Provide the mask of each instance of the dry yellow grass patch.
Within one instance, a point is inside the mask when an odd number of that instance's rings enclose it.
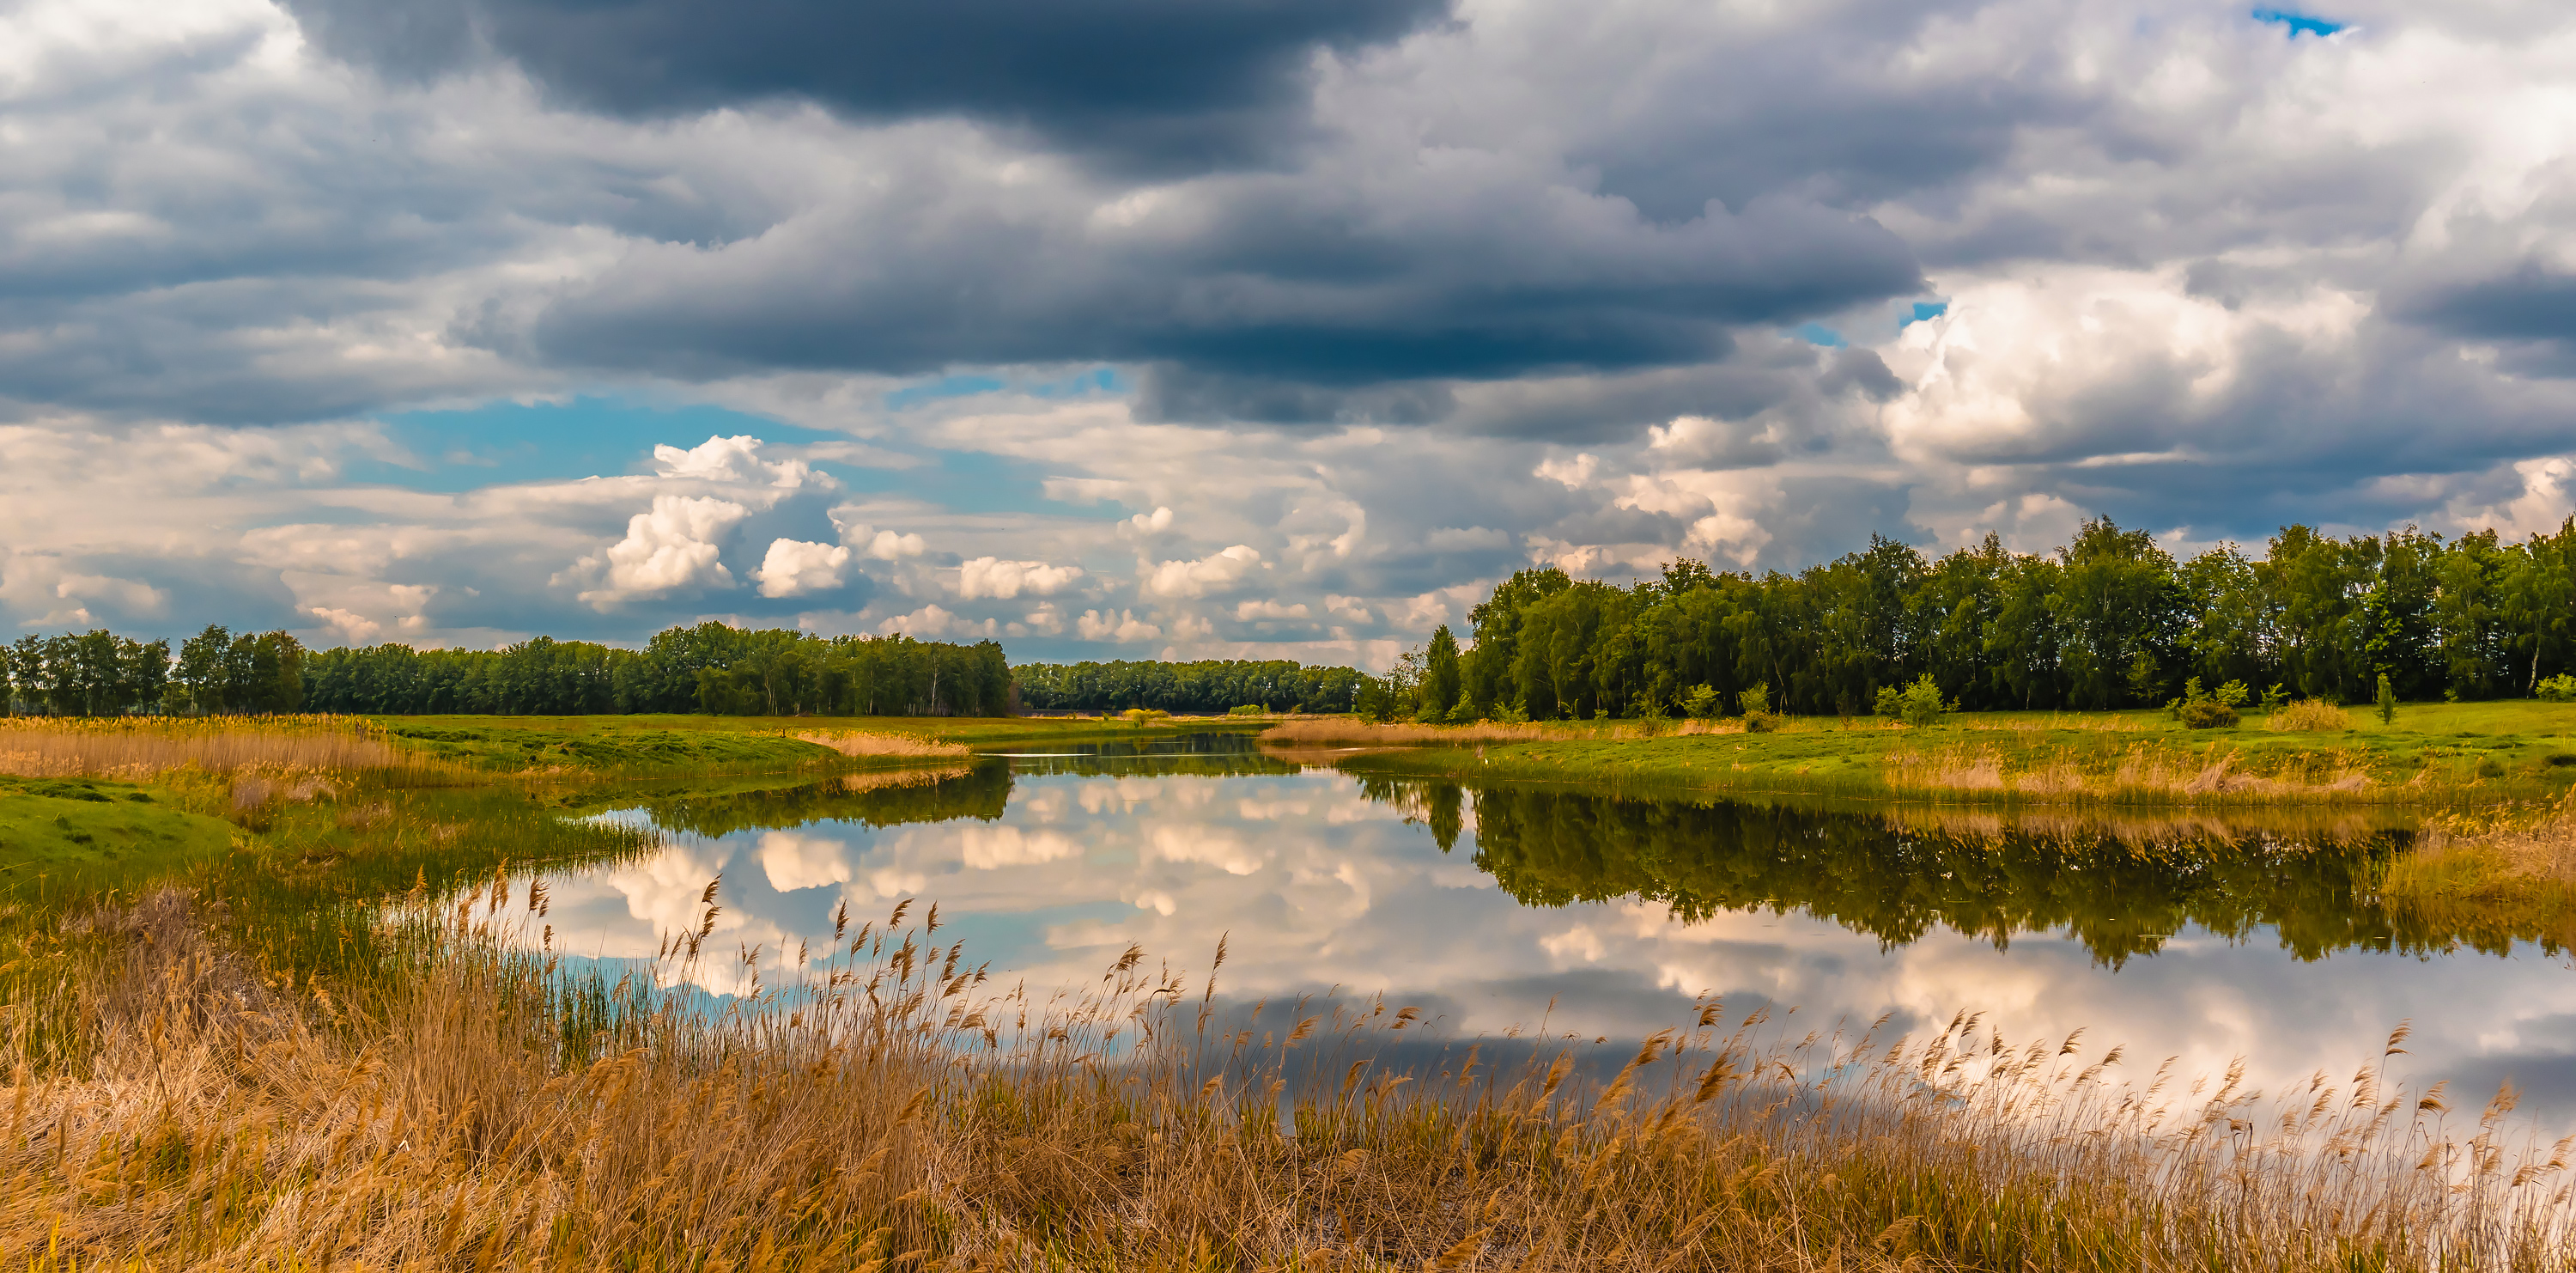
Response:
[[[1627,721],[1605,726],[1540,722],[1509,724],[1489,721],[1466,725],[1441,725],[1404,722],[1377,724],[1350,718],[1288,720],[1260,734],[1264,746],[1283,748],[1435,746],[1470,746],[1556,741],[1607,741],[1655,737],[1741,733],[1745,729],[1741,719],[1686,719],[1659,721]]]
[[[2349,732],[2353,727],[2348,712],[2316,698],[2288,704],[2270,714],[2265,727],[2275,731],[2298,732]]]
[[[2369,780],[2352,757],[2330,756],[2304,779],[2237,772],[2235,753],[2221,753],[2213,760],[2149,743],[2132,746],[2117,757],[2106,772],[2090,772],[2063,751],[2009,760],[2002,752],[1962,742],[1949,747],[1895,752],[1886,757],[1884,777],[1891,790],[1928,796],[1957,793],[2005,793],[2042,801],[2152,797],[2161,800],[2255,803],[2320,801],[2366,792]]]
[[[964,744],[898,735],[864,732],[847,732],[829,733],[810,731],[792,735],[798,740],[822,746],[852,758],[955,757],[971,754],[971,748]]]
[[[2560,1158],[2524,1152],[2506,1129],[2507,1098],[2455,1135],[2441,1094],[2402,1091],[2372,1065],[2263,1098],[2236,1071],[2203,1083],[2163,1069],[2133,1082],[2118,1050],[2070,1038],[2012,1045],[1964,1013],[1926,1038],[1773,1034],[1768,1010],[1734,1019],[1719,1002],[1586,1070],[1561,1040],[1490,1040],[1405,1069],[1390,1054],[1428,1024],[1383,1000],[1278,1004],[1246,1014],[1129,949],[1089,993],[994,993],[935,921],[844,927],[789,989],[762,992],[723,1015],[693,1015],[647,992],[559,995],[546,967],[470,939],[517,899],[500,879],[449,913],[443,954],[366,995],[262,974],[202,938],[174,895],[81,921],[108,949],[66,988],[96,1030],[76,1063],[19,1053],[0,1100],[0,1267],[714,1268],[923,1270],[1485,1269],[1694,1273],[1844,1270],[2564,1269],[2571,1201]]]
[[[83,777],[145,781],[170,770],[193,767],[211,773],[263,770],[347,771],[388,768],[407,763],[393,747],[364,724],[334,717],[285,717],[251,722],[236,718],[78,720],[63,718],[19,718],[0,720],[0,773],[29,777]]]
[[[2576,792],[2539,812],[2474,817],[2453,814],[2426,822],[2415,850],[2393,864],[2385,887],[2394,893],[2418,897],[2444,896],[2463,900],[2494,900],[2541,891],[2576,890]]]

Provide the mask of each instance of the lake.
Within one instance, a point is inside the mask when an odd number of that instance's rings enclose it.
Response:
[[[1236,1006],[1340,989],[1419,1006],[1453,1036],[1499,1035],[1517,1026],[1618,1042],[1682,1022],[1703,990],[1746,1012],[1769,1003],[1795,1034],[1888,1018],[1891,1031],[1938,1026],[1969,1010],[2014,1043],[2084,1031],[2087,1051],[2121,1043],[2139,1079],[2169,1056],[2185,1074],[2217,1074],[2238,1058],[2267,1090],[2375,1060],[2400,1021],[2415,1028],[2392,1069],[2422,1082],[2445,1078],[2472,1108],[2509,1078],[2544,1124],[2576,1125],[2576,982],[2565,954],[2483,915],[2432,922],[2389,914],[2370,897],[2373,865],[2408,846],[2406,829],[2354,817],[2218,822],[2196,815],[2097,820],[1926,809],[1812,808],[1369,778],[1265,755],[1244,735],[1177,735],[1146,745],[1110,744],[987,757],[930,775],[857,774],[827,782],[717,794],[642,791],[593,817],[656,829],[662,848],[548,877],[553,951],[610,975],[651,961],[669,934],[699,926],[702,890],[719,875],[721,912],[692,978],[717,997],[792,978],[799,949],[830,945],[836,908],[879,922],[905,897],[997,976],[1043,988],[1091,984],[1130,945],[1197,975],[1226,936],[1221,996]]]

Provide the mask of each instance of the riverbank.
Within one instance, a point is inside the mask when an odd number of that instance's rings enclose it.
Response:
[[[2385,804],[2432,808],[2548,803],[2576,789],[2576,705],[2514,702],[2403,706],[2391,725],[2358,708],[2341,712],[2346,729],[2275,732],[2254,716],[2234,730],[2187,730],[2158,712],[1955,714],[1943,725],[1919,728],[1874,718],[1779,718],[1773,729],[1748,733],[1740,722],[1562,722],[1517,726],[1372,726],[1356,721],[1314,722],[1273,730],[1264,743],[1321,758],[1329,747],[1360,749],[1334,761],[1351,773],[1591,784],[1616,789],[2042,804],[2150,804],[2212,807],[2277,804]]]
[[[1003,772],[934,763],[910,769],[632,783],[598,775],[424,786],[399,769],[166,773],[166,789],[91,780],[36,798],[202,817],[229,842],[174,869],[0,904],[0,1164],[0,1266],[58,1273],[101,1266],[629,1267],[1580,1270],[2419,1268],[2559,1251],[2557,1177],[2497,1146],[2371,1071],[2320,1104],[2313,1088],[2262,1098],[2233,1085],[2146,1100],[2149,1065],[2119,1066],[2115,1038],[2002,1040],[1971,1016],[1925,1022],[1913,1037],[1809,1036],[1807,1019],[1700,1001],[1650,1040],[1512,1036],[1426,1045],[1428,1019],[1376,998],[1250,1006],[1138,949],[1057,997],[981,964],[928,903],[857,894],[769,988],[701,1016],[704,984],[733,984],[741,946],[785,935],[741,922],[755,860],[698,860],[671,932],[699,937],[617,986],[556,965],[569,912],[538,887],[549,865],[656,851],[654,828],[578,815],[643,788],[668,792],[654,825],[702,836],[860,816],[878,825],[999,815]],[[1565,849],[1597,854],[1604,823],[1531,809],[1506,845],[1504,809],[1480,810],[1479,847],[1507,888],[1563,891]],[[1968,857],[1946,865],[1936,911],[1978,931],[1977,904],[2056,915],[2066,889],[2006,893],[1957,869],[1978,864],[2027,884],[2030,863]],[[1736,905],[1745,882],[1694,882],[1649,834],[1628,857],[1659,894]],[[1736,853],[1819,879],[1903,880],[1897,869],[1858,870],[1736,836]],[[2068,888],[2136,885],[2090,857],[2060,873]],[[1638,829],[1699,846],[1710,838],[1644,811]],[[2412,1170],[2438,1142],[2460,1173]]]
[[[690,1012],[652,988],[689,982],[689,956],[665,960],[653,980],[566,987],[548,960],[502,950],[480,936],[528,887],[499,871],[460,893],[449,919],[407,927],[403,957],[360,975],[297,976],[242,951],[219,921],[177,891],[81,911],[68,926],[86,956],[14,1010],[85,1026],[75,1039],[11,1032],[0,1143],[0,1263],[50,1273],[148,1260],[155,1266],[876,1269],[1516,1269],[1678,1273],[1809,1270],[2382,1269],[2561,1267],[2568,1257],[2556,1168],[2499,1141],[2500,1104],[2467,1140],[2444,1123],[2445,1100],[2392,1085],[2375,1062],[2340,1083],[2265,1096],[2232,1079],[2184,1094],[2122,1068],[2123,1048],[2079,1037],[2004,1041],[1966,1014],[1902,1040],[1859,1029],[1829,1037],[1708,999],[1643,1044],[1489,1040],[1422,1049],[1417,1010],[1369,998],[1310,999],[1220,1021],[1215,973],[1187,974],[1130,950],[1090,989],[1035,1004],[971,975],[976,961],[917,903],[851,916],[809,973],[846,994],[767,992],[715,1015]],[[1116,1047],[1141,1021],[1159,1045]]]
[[[786,771],[962,758],[978,749],[1124,739],[1177,727],[1177,722],[1132,723],[1113,717],[739,717],[686,714],[618,716],[389,716],[364,718],[408,754],[480,772],[542,775],[562,772],[615,773],[632,776]],[[1189,729],[1250,732],[1265,723],[1218,719],[1186,721]]]

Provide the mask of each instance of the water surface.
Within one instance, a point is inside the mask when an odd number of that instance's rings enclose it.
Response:
[[[1344,988],[1418,1005],[1461,1036],[1536,1025],[1589,1037],[1633,1039],[1684,1020],[1695,995],[1714,991],[1745,1010],[1770,1002],[1821,1028],[1893,1015],[1892,1028],[1926,1027],[1978,1010],[2008,1039],[2060,1038],[2081,1026],[2094,1046],[2124,1043],[2141,1076],[2167,1055],[2209,1074],[2242,1056],[2255,1083],[2274,1087],[2375,1059],[2400,1020],[2417,1029],[2399,1066],[2482,1097],[2509,1077],[2547,1122],[2576,1123],[2576,981],[2564,956],[2486,916],[2408,923],[2370,899],[2371,868],[2408,837],[2357,821],[2228,825],[2190,817],[2112,825],[1913,810],[1830,810],[1352,777],[1259,754],[1241,734],[997,756],[895,786],[882,776],[719,794],[642,793],[597,816],[658,827],[667,846],[637,859],[560,873],[550,880],[555,951],[610,965],[653,958],[667,934],[697,926],[702,889],[721,874],[723,907],[708,949],[752,954],[770,985],[789,974],[800,948],[828,946],[836,907],[879,920],[902,898],[919,898],[998,975],[1043,987],[1091,983],[1130,944],[1178,967],[1203,972],[1221,933],[1231,937],[1223,991],[1236,1003]],[[707,958],[692,975],[714,995],[746,989],[743,961]]]

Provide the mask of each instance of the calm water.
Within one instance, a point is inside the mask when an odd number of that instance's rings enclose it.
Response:
[[[1498,1033],[1549,1015],[1555,1029],[1633,1039],[1680,1021],[1703,989],[1746,1009],[1772,1001],[1821,1027],[1893,1014],[1901,1027],[1982,1009],[2009,1039],[2055,1038],[2085,1026],[2090,1045],[2124,1042],[2141,1075],[2166,1055],[2210,1074],[2243,1056],[2256,1083],[2270,1087],[2376,1058],[2391,1026],[2413,1020],[2406,1070],[2482,1097],[2510,1076],[2545,1122],[2576,1122],[2576,976],[2566,960],[2506,931],[2398,925],[2355,891],[2374,856],[2403,850],[2404,836],[2364,827],[2036,826],[1644,800],[1577,792],[1367,780],[1259,756],[1242,737],[1199,736],[1156,746],[997,756],[932,783],[855,792],[838,783],[718,796],[645,796],[598,816],[660,827],[667,849],[550,880],[556,951],[610,964],[653,957],[664,935],[697,924],[701,889],[721,872],[723,910],[708,953],[756,949],[773,985],[801,942],[828,946],[835,906],[880,921],[898,898],[934,900],[974,957],[1038,986],[1089,984],[1130,943],[1181,968],[1203,971],[1220,934],[1232,935],[1223,990],[1239,1002],[1343,987],[1422,1006],[1456,1034]],[[707,959],[705,990],[732,994],[739,962]]]

